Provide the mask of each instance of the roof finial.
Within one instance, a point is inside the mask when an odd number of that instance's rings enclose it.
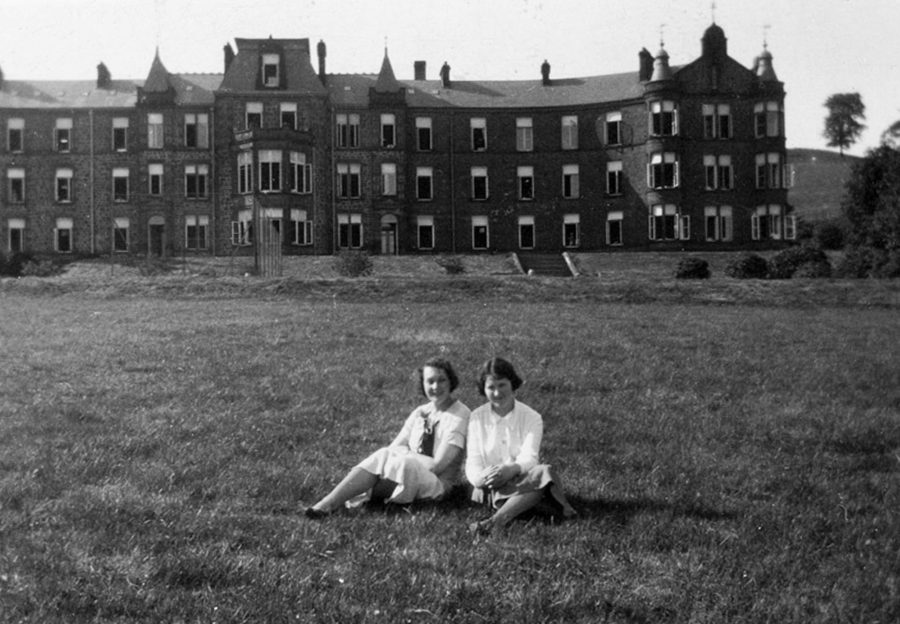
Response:
[[[712,22],[714,25],[716,22],[716,10],[717,6],[715,0],[713,0],[711,4],[711,8]]]
[[[772,26],[768,24],[764,24],[763,27],[763,46],[764,50],[767,50],[767,43],[768,31],[771,27]]]
[[[664,49],[664,30],[666,25],[663,23],[661,23],[659,28],[660,34],[660,47]]]

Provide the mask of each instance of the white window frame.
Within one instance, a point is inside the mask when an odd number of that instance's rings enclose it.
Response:
[[[677,103],[673,100],[658,100],[650,103],[649,107],[650,113],[650,119],[649,132],[651,136],[678,136],[679,132],[679,113]]]
[[[73,118],[57,118],[54,131],[54,141],[55,151],[62,153],[70,153],[72,150]]]
[[[307,218],[307,210],[295,209],[291,209],[290,213],[291,225],[291,244],[298,246],[308,246],[313,244],[313,222]]]
[[[292,130],[298,130],[298,105],[294,102],[282,102],[279,106],[279,115],[280,127],[283,128],[287,127]],[[286,116],[288,122],[286,124]]]
[[[209,164],[186,164],[184,168],[184,191],[186,199],[206,199],[209,195]],[[192,178],[194,185],[193,193],[191,191],[191,182]]]
[[[263,86],[269,88],[280,87],[280,56],[276,53],[264,53],[261,58],[261,74]]]
[[[622,182],[623,180],[623,161],[608,161],[606,169],[606,194],[614,196],[618,196],[623,194]]]
[[[164,149],[164,117],[163,113],[158,113],[152,112],[147,114],[147,145],[148,149]]]
[[[130,121],[128,117],[114,117],[112,121],[112,150],[120,153],[127,152],[128,146],[128,132],[130,125]],[[121,136],[121,145],[118,144],[118,137]]]
[[[9,118],[7,121],[7,150],[12,153],[20,153],[24,152],[25,146],[25,122],[24,118]],[[18,136],[18,147],[14,146],[12,137],[14,133]]]
[[[282,166],[283,158],[283,154],[281,150],[258,150],[258,157],[259,164],[258,169],[259,190],[263,193],[276,193],[281,192],[283,183]]]
[[[361,165],[358,163],[337,163],[336,167],[337,173],[337,195],[339,199],[358,199],[362,197],[361,180]]]
[[[470,142],[471,150],[475,152],[480,152],[487,151],[488,147],[488,142],[486,122],[486,118],[481,117],[470,118]]]
[[[771,137],[779,137],[784,135],[784,114],[783,105],[780,101],[769,100],[771,101],[757,102],[754,106],[754,133],[756,138]]]
[[[733,240],[733,208],[727,204],[720,206],[708,206],[704,207],[704,235],[707,242],[729,241]]]
[[[784,211],[780,204],[765,204],[757,206],[751,216],[751,236],[752,240],[780,240],[784,237],[783,224]]]
[[[488,217],[481,215],[475,215],[471,217],[472,235],[472,246],[473,250],[482,250],[490,248],[490,231]],[[476,233],[480,228],[484,228],[484,237],[485,241],[483,246],[476,246]]]
[[[391,113],[383,113],[380,117],[380,128],[381,146],[382,148],[391,149],[397,146],[397,133],[396,116]]]
[[[13,253],[24,251],[25,245],[25,220],[20,218],[12,218],[7,220],[7,243],[6,248],[8,252]],[[14,244],[14,231],[16,234],[17,244]]]
[[[245,194],[253,192],[253,179],[254,161],[252,151],[247,150],[237,154],[237,170],[238,194]]]
[[[56,170],[55,183],[55,201],[61,203],[71,203],[73,200],[73,179],[74,173],[71,168],[59,168]],[[65,188],[65,192],[60,192]]]
[[[246,209],[238,212],[237,220],[231,222],[232,230],[231,242],[233,246],[248,246],[252,244],[253,238],[253,230],[252,226],[253,218],[253,209]]]
[[[18,204],[25,203],[27,197],[26,188],[26,173],[24,168],[16,167],[7,169],[7,182],[8,186],[7,197],[10,204]],[[18,197],[14,191],[18,186]]]
[[[246,129],[262,128],[264,121],[264,108],[262,102],[247,102],[245,105],[245,113],[244,120]],[[251,122],[256,120],[258,118],[258,125],[255,125]]]
[[[731,122],[731,109],[730,104],[702,104],[703,128],[704,138],[709,139],[730,139],[733,135],[733,125]]]
[[[74,250],[74,222],[72,218],[61,217],[56,219],[56,225],[53,231],[54,237],[54,250],[58,253],[72,253]],[[63,249],[61,244],[63,232],[68,232],[67,237],[68,249]]]
[[[186,113],[184,116],[184,139],[185,147],[200,149],[209,149],[209,117],[207,113]]]
[[[417,151],[431,151],[433,148],[432,121],[432,117],[416,117],[415,121],[416,127],[416,143]]]
[[[518,199],[524,201],[531,201],[535,199],[535,187],[534,166],[517,166],[517,189]]]
[[[656,152],[651,155],[647,171],[647,183],[649,188],[657,189],[670,188],[677,188],[680,184],[680,165],[677,152]],[[671,184],[667,184],[667,174],[671,169]]]
[[[622,129],[622,113],[619,111],[614,111],[606,114],[604,129],[604,142],[608,145],[619,145],[623,144]],[[615,128],[615,136],[610,136],[613,134],[612,129]]]
[[[476,201],[487,201],[490,197],[489,183],[488,168],[484,166],[473,166],[470,171],[471,177],[471,198]],[[478,192],[477,180],[483,180],[483,194]]]
[[[150,163],[148,166],[148,195],[155,197],[161,197],[164,193],[164,165],[160,163]],[[154,180],[158,183],[158,187],[155,193],[154,191]]]
[[[431,201],[434,197],[434,190],[433,167],[416,167],[416,199],[419,201]],[[426,179],[428,185],[427,189],[423,189],[422,184]],[[423,193],[423,190],[427,190],[427,193]]]
[[[561,117],[561,148],[564,150],[576,150],[579,148],[578,115],[566,115]]]
[[[130,197],[130,172],[128,168],[123,168],[113,168],[112,173],[112,187],[113,201],[116,203],[124,203],[129,201]],[[120,196],[118,185],[119,181],[124,181],[124,197]]]
[[[607,214],[605,229],[606,244],[610,246],[622,246],[624,243],[624,215],[623,211],[612,211]],[[618,240],[614,242],[612,234],[612,223],[618,223]]]
[[[112,251],[115,253],[127,253],[130,248],[130,220],[126,217],[117,217],[113,219],[112,230]],[[119,245],[120,240],[125,244]],[[124,231],[124,235],[119,233]]]
[[[782,159],[782,155],[778,152],[758,153],[755,158],[756,166],[756,189],[762,189],[769,188],[774,189],[785,188],[785,166]]]
[[[291,186],[291,192],[299,194],[308,194],[312,192],[312,164],[307,161],[306,154],[302,152],[292,151],[289,155],[290,166],[292,175]]]
[[[397,167],[396,163],[382,163],[381,166],[382,196],[397,196]]]
[[[703,155],[704,173],[705,173],[704,182],[706,190],[733,190],[734,186],[734,176],[731,156],[727,154],[714,155],[712,154]]]
[[[418,249],[430,250],[435,248],[436,241],[435,238],[434,217],[431,215],[418,215],[416,228],[417,245]],[[429,235],[431,243],[430,245],[423,244],[423,230],[430,232]]]
[[[565,214],[563,220],[562,239],[562,243],[565,248],[578,248],[580,245],[580,214]],[[568,236],[570,229],[574,229],[574,239]]]
[[[534,150],[533,123],[533,119],[529,117],[521,117],[516,119],[516,149],[520,152],[530,152]]]
[[[536,236],[535,217],[531,215],[522,215],[518,217],[518,243],[520,249],[534,249],[536,245]],[[531,245],[525,245],[523,241],[523,228],[531,228]]]
[[[672,204],[656,204],[649,207],[648,239],[654,241],[690,240],[690,215],[681,215],[678,205]],[[672,236],[667,236],[667,221],[671,226]]]
[[[563,198],[570,199],[578,199],[580,196],[580,168],[578,164],[568,164],[562,166],[562,184],[561,193]]]
[[[339,248],[348,249],[358,249],[363,247],[364,243],[364,238],[362,216],[360,213],[338,213],[338,244]],[[344,232],[346,232],[346,244],[342,244],[342,240],[345,236]]]
[[[202,251],[208,249],[209,243],[209,228],[210,218],[206,215],[186,215],[185,220],[185,249]],[[195,228],[195,237],[190,236],[191,228]]]

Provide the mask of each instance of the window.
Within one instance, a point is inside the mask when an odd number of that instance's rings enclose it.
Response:
[[[164,121],[163,114],[159,113],[149,113],[147,118],[148,140],[148,149],[162,149],[164,145]]]
[[[622,116],[621,112],[610,112],[612,113],[607,113],[605,121],[605,142],[609,145],[615,145],[622,144]]]
[[[280,83],[280,79],[279,64],[280,60],[278,54],[262,54],[262,67],[263,85],[267,87],[278,87]]]
[[[185,220],[185,248],[191,250],[204,250],[208,248],[208,238],[209,216],[203,215],[186,215]]]
[[[127,252],[129,249],[129,236],[130,222],[128,218],[115,218],[113,222],[113,251],[118,252]]]
[[[579,165],[569,164],[571,165],[564,165],[563,168],[562,193],[564,198],[574,199],[580,197],[579,178]]]
[[[117,202],[124,202],[129,200],[129,170],[126,168],[115,168],[112,170],[113,182],[113,199]]]
[[[24,219],[14,219],[8,219],[8,241],[7,250],[11,253],[15,253],[24,251],[24,235],[25,223]]]
[[[337,147],[359,147],[359,134],[360,118],[358,114],[336,114],[337,138]]]
[[[416,177],[417,199],[421,201],[424,200],[431,200],[433,197],[433,171],[431,167],[416,167]]]
[[[756,187],[760,189],[767,188],[783,188],[783,168],[781,160],[781,155],[777,153],[756,154]]]
[[[415,121],[416,125],[417,141],[417,149],[420,151],[428,151],[432,150],[432,120],[428,117],[417,117]]]
[[[487,216],[472,216],[472,243],[473,249],[487,249],[489,245],[489,235],[488,220]]]
[[[488,174],[486,167],[471,167],[471,187],[472,199],[477,200],[487,200],[489,196]]]
[[[245,126],[247,129],[262,128],[263,122],[263,104],[260,102],[247,102],[245,108]]]
[[[519,240],[519,247],[522,249],[533,249],[535,246],[535,220],[533,216],[521,216],[518,218]]]
[[[678,120],[677,107],[675,102],[667,100],[652,102],[650,105],[650,131],[652,135],[659,136],[673,136],[678,134]]]
[[[193,199],[206,198],[208,195],[208,187],[209,165],[205,164],[193,164],[185,166],[185,197]]]
[[[207,149],[209,146],[209,125],[208,114],[202,113],[195,114],[189,113],[185,115],[185,146],[191,148],[198,148]]]
[[[308,219],[306,210],[292,209],[290,212],[291,244],[303,246],[311,245],[313,239],[312,235],[313,223]]]
[[[282,154],[280,150],[259,150],[259,190],[262,192],[277,192],[281,190],[281,172]]]
[[[704,138],[710,139],[717,138],[727,139],[732,137],[730,104],[702,104],[702,110],[704,129]]]
[[[148,164],[148,193],[152,196],[161,196],[163,192],[163,164]]]
[[[754,117],[755,135],[757,138],[766,137],[778,137],[783,135],[784,124],[783,117],[783,106],[780,102],[774,101],[768,101],[755,104],[754,109]]]
[[[55,186],[56,190],[56,202],[71,202],[73,198],[72,196],[73,190],[72,180],[73,176],[73,169],[63,168],[56,170],[56,182]]]
[[[434,216],[421,215],[417,217],[417,244],[419,249],[433,249],[435,244],[434,229]]]
[[[307,194],[312,192],[312,164],[307,161],[306,154],[301,152],[290,152],[290,159],[292,176],[291,187],[292,192],[296,193]]]
[[[688,240],[690,236],[690,216],[680,216],[677,206],[673,204],[650,206],[649,227],[649,238],[654,241],[673,240]]]
[[[578,116],[563,116],[561,122],[561,147],[565,150],[571,150],[578,149]]]
[[[761,205],[756,207],[751,217],[751,238],[754,240],[782,239],[782,207],[779,205]]]
[[[517,166],[518,192],[518,196],[520,200],[530,200],[534,199],[534,172],[532,166]]]
[[[708,190],[731,190],[733,187],[733,173],[731,156],[727,155],[704,155],[705,182],[705,188]]]
[[[579,230],[580,226],[580,216],[576,214],[564,214],[563,233],[563,243],[565,247],[577,247],[580,243],[580,234]]]
[[[381,114],[381,143],[382,147],[389,148],[395,147],[396,141],[396,129],[395,114]]]
[[[729,206],[708,206],[704,208],[705,230],[705,237],[706,241],[730,241],[733,237],[733,221],[732,208]]]
[[[362,214],[349,214],[343,213],[338,215],[338,246],[341,248],[362,248]]]
[[[397,192],[397,182],[396,163],[381,163],[382,196],[396,196]]]
[[[238,192],[242,194],[250,193],[253,189],[252,182],[253,160],[252,152],[245,151],[238,154]]]
[[[232,245],[239,246],[244,246],[252,244],[253,238],[253,229],[252,225],[253,211],[249,209],[238,212],[238,220],[232,222],[232,235],[231,239]]]
[[[618,246],[623,244],[623,225],[624,213],[620,211],[608,212],[606,223],[606,244],[613,246]]]
[[[485,151],[487,147],[486,118],[470,118],[471,146],[473,151]]]
[[[656,153],[651,155],[651,160],[648,166],[648,186],[652,188],[671,188],[679,186],[679,166],[677,155],[673,152],[666,152],[662,153]]]
[[[127,136],[129,125],[129,118],[125,117],[117,117],[112,119],[112,150],[119,152],[123,152],[127,151]]]
[[[297,130],[297,121],[298,117],[297,112],[297,103],[280,103],[280,126],[283,128],[287,128],[293,130]]]
[[[533,123],[531,118],[516,118],[516,145],[517,151],[533,151]]]
[[[56,120],[55,133],[54,142],[55,140],[56,151],[63,153],[71,152],[71,132],[72,134],[73,123],[71,118],[61,118]]]
[[[54,250],[61,253],[70,253],[73,249],[73,220],[70,218],[58,218],[54,230]]]
[[[622,161],[611,161],[607,163],[607,173],[606,177],[607,181],[607,194],[612,195],[619,195],[623,193],[622,186],[623,165]]]
[[[350,164],[340,163],[337,165],[338,181],[338,196],[341,198],[359,198],[361,195],[360,181],[361,173],[361,164]]]
[[[7,122],[7,146],[9,151],[15,153],[24,151],[24,127],[25,129],[24,119],[20,118],[10,118]]]
[[[7,170],[7,176],[9,184],[8,191],[8,199],[10,203],[23,203],[25,200],[25,170],[21,168],[13,168]]]

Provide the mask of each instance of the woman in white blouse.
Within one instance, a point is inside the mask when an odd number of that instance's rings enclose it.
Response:
[[[479,391],[489,402],[472,411],[468,427],[465,475],[473,487],[473,501],[489,504],[494,512],[491,517],[474,524],[469,528],[478,533],[487,534],[495,527],[504,528],[516,517],[544,502],[558,515],[564,518],[573,517],[576,513],[569,503],[549,465],[540,463],[540,447],[543,430],[541,414],[515,399],[515,393],[523,382],[508,361],[496,357],[483,364],[479,379]]]
[[[462,464],[470,409],[452,396],[458,385],[458,376],[449,362],[441,358],[431,358],[418,371],[421,391],[429,402],[414,409],[406,420],[402,429],[389,446],[377,450],[355,466],[329,494],[303,512],[307,517],[313,519],[323,518],[346,504],[350,506],[375,498],[391,503],[404,504],[423,499],[432,500],[443,498],[454,486],[462,483]]]

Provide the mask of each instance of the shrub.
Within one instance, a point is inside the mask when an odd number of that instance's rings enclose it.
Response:
[[[60,267],[50,260],[28,260],[23,265],[21,269],[21,276],[43,277],[49,277],[60,273]]]
[[[706,279],[710,277],[710,271],[708,262],[700,258],[692,257],[680,259],[675,274],[676,279]]]
[[[821,249],[805,246],[794,246],[782,250],[770,259],[768,263],[768,277],[772,279],[790,279],[802,265],[809,263],[820,263],[829,264],[830,273],[830,264],[826,255]]]
[[[353,278],[371,275],[374,267],[371,258],[367,252],[359,250],[341,250],[335,257],[335,269],[339,275]]]
[[[757,254],[749,253],[745,253],[729,263],[725,270],[725,274],[730,277],[740,279],[764,279],[768,274],[768,264],[766,260]]]
[[[810,262],[807,262],[799,266],[792,276],[795,278],[829,278],[832,274],[832,269],[831,264],[827,261],[814,261]]]
[[[443,256],[438,258],[436,262],[440,266],[449,274],[461,274],[466,271],[461,259],[457,256]]]
[[[18,252],[6,257],[0,254],[0,276],[18,277],[22,276],[25,265],[34,260],[32,254],[25,252]]]
[[[841,249],[844,245],[844,229],[838,220],[830,220],[821,222],[815,224],[812,235],[812,239],[815,245],[821,249],[834,250]]]

